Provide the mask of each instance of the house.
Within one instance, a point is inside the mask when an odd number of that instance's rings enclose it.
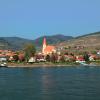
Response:
[[[36,61],[35,57],[30,57],[29,61],[27,62],[32,63],[36,62]]]
[[[7,58],[5,57],[0,57],[0,62],[6,62],[7,60]]]

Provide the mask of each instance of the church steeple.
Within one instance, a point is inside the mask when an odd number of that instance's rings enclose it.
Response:
[[[46,42],[46,38],[44,36],[43,42],[43,46],[42,51],[43,55],[45,52],[44,51],[47,45]]]

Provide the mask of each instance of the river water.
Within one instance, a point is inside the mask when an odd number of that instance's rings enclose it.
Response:
[[[60,67],[48,68],[42,67],[44,68],[39,67],[37,68],[0,68],[0,100],[100,100],[100,67]]]

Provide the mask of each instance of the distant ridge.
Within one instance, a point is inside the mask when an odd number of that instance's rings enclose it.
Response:
[[[23,49],[24,45],[30,43],[34,44],[38,49],[40,49],[42,45],[43,38],[45,37],[47,39],[47,43],[53,45],[55,45],[59,47],[60,46],[62,46],[71,45],[69,46],[73,45],[71,46],[78,45],[93,46],[95,46],[100,47],[100,31],[98,32],[96,32],[80,36],[76,37],[61,35],[63,34],[58,34],[50,36],[43,36],[38,38],[34,40],[32,40],[16,37],[0,37],[0,49],[6,49],[19,50]]]
[[[71,36],[66,36],[59,34],[56,35],[48,36],[43,36],[38,38],[34,40],[31,40],[17,37],[1,37],[0,40],[2,40],[2,42],[0,42],[3,46],[4,44],[7,50],[8,47],[8,49],[19,50],[23,48],[25,44],[32,43],[33,44],[38,48],[40,48],[42,45],[43,38],[46,37],[48,45],[49,44],[54,44],[66,41],[74,38]],[[2,49],[2,46],[1,47]]]
[[[10,43],[8,43],[5,39],[0,37],[0,49],[7,49],[9,45],[10,46],[11,46]]]
[[[57,34],[57,35],[48,36],[43,36],[38,38],[34,40],[34,44],[39,45],[37,46],[41,46],[42,42],[44,37],[47,39],[47,43],[50,44],[54,44],[66,41],[74,38],[71,36],[66,36],[61,34]]]
[[[64,42],[63,42],[57,45],[59,46],[57,47],[62,46],[84,46],[90,48],[98,48],[99,50],[100,46],[100,32],[95,32],[93,33],[88,34],[80,36],[79,36],[71,40]]]
[[[95,32],[87,34],[81,36],[75,37],[78,38],[89,36],[96,35],[100,35],[100,30],[99,32]]]
[[[32,41],[27,39],[16,37],[1,37],[0,40],[3,39],[2,45],[3,43],[5,46],[6,49],[19,50],[23,48],[25,44],[33,42]],[[6,42],[7,44],[6,46],[5,44]]]

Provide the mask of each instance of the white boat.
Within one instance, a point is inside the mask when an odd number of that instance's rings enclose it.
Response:
[[[81,65],[87,66],[90,65],[84,62],[80,62]]]
[[[0,57],[0,67],[7,67],[7,58],[5,57]]]
[[[78,63],[84,66],[89,66],[89,64],[88,64],[84,61],[75,61]]]
[[[1,62],[0,65],[0,67],[7,67],[7,63],[5,62]]]

